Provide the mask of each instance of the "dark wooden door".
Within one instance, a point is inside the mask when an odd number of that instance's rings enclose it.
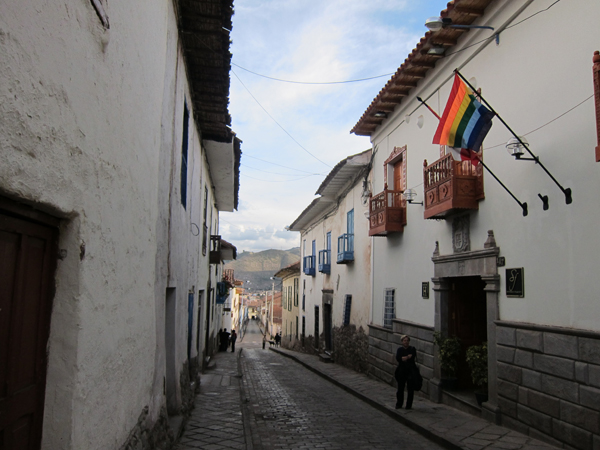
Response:
[[[55,269],[57,232],[55,228],[0,214],[0,450],[35,450],[40,449],[47,361],[46,349],[49,332],[51,305],[53,294],[53,280]]]
[[[325,348],[328,352],[332,350],[332,305],[327,303],[323,304],[323,319],[324,323],[323,328],[325,344]]]
[[[403,175],[402,166],[403,168],[402,160],[400,160],[393,164],[393,190],[397,191],[405,189],[403,187]]]
[[[448,326],[449,336],[458,336],[461,341],[462,352],[457,375],[460,387],[467,388],[472,386],[469,369],[466,364],[465,357],[466,349],[473,345],[478,345],[487,340],[487,321],[485,284],[480,277],[461,277],[452,279],[449,299],[448,318]]]

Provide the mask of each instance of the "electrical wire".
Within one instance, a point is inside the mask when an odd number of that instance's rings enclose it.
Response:
[[[588,97],[573,107],[542,125],[528,132],[521,135],[522,136],[527,136],[549,125],[555,121],[561,118],[570,112],[574,110],[588,101],[595,95],[593,94]],[[496,148],[501,147],[506,145],[506,143],[501,143],[496,145],[485,148],[485,150],[490,150]]]
[[[284,168],[301,172],[313,175],[314,173],[286,166],[276,163],[263,159],[253,156],[244,153],[244,157],[247,157],[261,161],[274,165]],[[324,176],[326,174],[316,174]]]
[[[250,169],[255,170],[266,173],[271,174],[283,176],[290,176],[290,174],[287,174],[278,172],[274,172],[268,171],[243,164],[241,164],[242,166],[247,168]],[[311,173],[307,176],[321,176],[322,174],[315,173]]]
[[[316,175],[308,175],[300,177],[295,179],[283,180],[268,180],[252,177],[246,174],[242,173],[241,175],[245,176],[244,177],[260,181],[267,182],[282,183],[289,182],[293,182],[305,179]]]
[[[246,86],[235,72],[235,71],[231,70],[231,71],[246,90],[249,94],[255,101],[272,120],[292,139],[295,143],[307,153],[318,161],[330,168],[332,168],[332,166],[326,163],[317,157],[309,151],[303,146],[272,116],[263,106]]]
[[[231,63],[231,65],[250,73],[260,77],[275,81],[287,83],[309,85],[324,85],[343,84],[360,82],[367,81],[380,78],[394,75],[394,72],[358,79],[338,81],[320,82],[311,82],[288,80],[282,79],[269,76],[258,73],[245,68],[235,63]]]
[[[557,0],[545,9],[540,10],[525,18],[520,21],[506,27],[499,32],[504,32],[504,31],[514,27],[528,20],[541,13],[545,12],[562,0]],[[487,38],[485,38],[461,49],[451,53],[445,54],[444,57],[448,57],[462,52],[472,47],[480,44],[489,40],[496,39],[496,35],[499,33],[495,33],[495,34]]]

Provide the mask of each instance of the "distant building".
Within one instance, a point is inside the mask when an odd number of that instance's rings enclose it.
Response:
[[[283,268],[274,274],[274,277],[281,279],[282,283],[281,291],[282,295],[282,321],[281,325],[282,333],[282,345],[292,347],[299,339],[299,308],[300,274],[300,262],[299,261]]]

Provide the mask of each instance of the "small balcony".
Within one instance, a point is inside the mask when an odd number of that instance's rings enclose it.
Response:
[[[337,264],[347,264],[354,261],[354,234],[346,233],[338,237],[338,243]]]
[[[233,288],[235,280],[234,277],[234,269],[225,269],[223,272],[223,281],[230,284]]]
[[[309,256],[305,256],[303,259],[303,270],[304,274],[311,276],[315,276],[315,258],[314,254]]]
[[[402,198],[402,191],[390,190],[386,189],[382,192],[370,198],[369,206],[369,236],[386,236],[391,233],[398,232],[402,232],[406,223],[406,208]]]
[[[318,254],[318,271],[322,273],[329,274],[330,274],[331,268],[331,251],[329,250],[321,250]]]
[[[485,197],[483,187],[483,174],[481,165],[475,166],[469,161],[455,161],[451,154],[448,154],[428,166],[426,159],[424,163],[424,219],[444,219],[449,216],[465,210],[478,210],[479,201]]]
[[[210,235],[210,243],[209,264],[217,264],[221,262],[221,235]]]

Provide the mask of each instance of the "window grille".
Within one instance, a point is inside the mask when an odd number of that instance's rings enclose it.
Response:
[[[385,289],[384,313],[384,328],[392,328],[392,321],[395,317],[395,289]]]
[[[343,321],[343,325],[346,326],[350,325],[351,309],[352,295],[346,295],[345,297],[344,314]]]

